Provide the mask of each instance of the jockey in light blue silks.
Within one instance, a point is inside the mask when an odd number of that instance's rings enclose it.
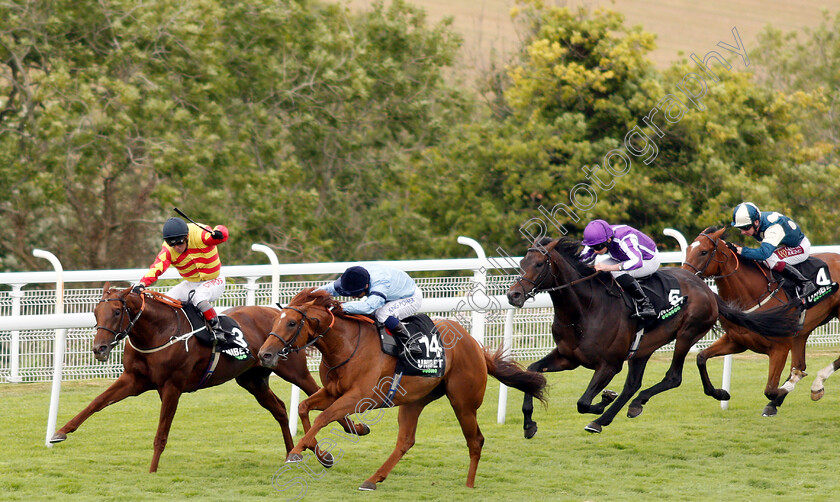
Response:
[[[767,267],[781,273],[792,280],[797,285],[800,296],[806,296],[816,290],[814,283],[803,276],[793,265],[804,262],[810,254],[810,242],[796,223],[788,217],[776,212],[761,211],[754,203],[744,202],[734,207],[732,226],[738,228],[743,235],[752,236],[762,244],[757,248],[753,248],[736,246],[737,252],[745,258],[764,262]]]
[[[423,298],[422,292],[411,277],[402,270],[372,264],[348,267],[337,281],[318,288],[326,291],[332,296],[346,296],[360,299],[342,303],[342,310],[349,314],[373,314],[402,344],[409,353],[415,356],[422,354],[423,350],[417,342],[410,339],[410,335],[401,320],[418,312]]]
[[[582,243],[585,246],[580,256],[580,260],[585,263],[594,263],[595,271],[609,271],[623,289],[629,292],[635,303],[640,318],[657,316],[653,306],[636,279],[654,274],[660,264],[660,258],[654,241],[643,233],[627,225],[611,225],[600,218],[592,221],[586,226]]]

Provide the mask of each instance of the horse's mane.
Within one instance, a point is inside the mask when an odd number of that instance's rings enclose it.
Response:
[[[336,315],[342,317],[347,317],[348,315],[344,313],[341,302],[333,298],[327,291],[319,289],[313,287],[309,287],[302,290],[291,300],[288,306],[302,306],[306,304],[310,304],[322,307],[326,309],[332,308],[332,312]]]
[[[560,237],[554,248],[580,276],[586,276],[592,275],[594,271],[592,267],[580,261],[581,241],[568,237]],[[545,237],[541,239],[538,244],[544,247],[553,242],[553,239]]]

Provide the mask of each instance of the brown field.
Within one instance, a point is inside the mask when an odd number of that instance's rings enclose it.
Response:
[[[822,11],[827,9],[833,17],[840,9],[837,0],[733,0],[729,1],[711,0],[701,2],[694,0],[544,0],[548,3],[570,6],[608,7],[623,13],[629,25],[642,25],[646,31],[656,34],[658,47],[649,57],[661,68],[694,52],[701,56],[714,48],[719,41],[732,42],[731,29],[736,26],[748,51],[754,45],[757,34],[768,24],[787,32],[804,27],[818,25],[822,17]],[[515,4],[515,0],[407,0],[426,9],[429,22],[435,22],[446,16],[454,17],[453,27],[465,38],[463,53],[464,63],[476,72],[487,67],[491,50],[509,52],[518,46],[518,38],[508,12]],[[346,0],[353,9],[368,8],[375,0]]]

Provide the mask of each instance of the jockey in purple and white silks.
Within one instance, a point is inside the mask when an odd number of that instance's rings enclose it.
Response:
[[[594,263],[595,271],[609,271],[621,287],[628,291],[636,304],[637,317],[656,317],[655,309],[635,278],[650,276],[658,269],[660,262],[658,251],[653,240],[645,234],[627,225],[610,225],[606,221],[598,219],[592,221],[586,226],[582,243],[584,247],[579,259],[585,263]]]
[[[732,226],[739,229],[743,235],[751,236],[760,242],[760,246],[755,248],[736,246],[737,252],[745,258],[764,262],[767,267],[779,272],[794,282],[799,289],[800,296],[806,296],[816,290],[814,283],[802,275],[793,265],[804,262],[810,254],[810,242],[796,223],[788,217],[776,212],[760,211],[756,205],[750,202],[744,202],[734,207]]]

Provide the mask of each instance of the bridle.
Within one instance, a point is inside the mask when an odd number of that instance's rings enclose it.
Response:
[[[287,359],[289,354],[298,352],[306,349],[312,346],[329,332],[335,323],[335,316],[332,311],[332,307],[325,309],[331,314],[331,322],[323,332],[314,337],[302,346],[298,347],[293,345],[300,335],[304,324],[309,321],[314,321],[319,327],[320,319],[308,317],[304,311],[290,306],[286,307],[281,307],[281,310],[291,310],[300,314],[302,320],[298,324],[297,328],[293,337],[287,341],[273,331],[269,331],[269,336],[275,336],[283,345],[277,355],[283,359]]]
[[[549,266],[543,269],[535,280],[532,280],[520,275],[516,282],[518,284],[524,281],[531,284],[532,288],[529,292],[525,293],[526,300],[534,297],[537,293],[556,291],[564,289],[594,278],[598,273],[597,271],[590,275],[572,281],[564,284],[547,288],[540,288],[538,284],[542,284],[547,277],[547,273],[551,273],[554,285],[558,282],[558,276],[555,270],[556,266],[550,255],[551,251],[546,252],[542,249],[533,247],[528,249],[528,252],[539,252],[545,255]]]
[[[709,240],[712,244],[712,250],[708,257],[701,267],[696,267],[690,263],[684,263],[695,270],[695,275],[716,279],[720,279],[728,277],[736,273],[740,266],[740,261],[737,253],[732,244],[719,238],[713,239],[707,234],[704,233],[699,235]],[[721,252],[723,259],[715,259],[718,249],[718,242],[721,241],[730,251],[736,262],[735,267],[729,274],[709,276],[705,274],[706,269],[714,262],[720,265],[721,271],[729,260],[729,254]]]
[[[121,302],[121,307],[119,319],[117,326],[122,326],[124,316],[130,319],[127,326],[124,330],[119,332],[106,326],[99,325],[95,326],[96,330],[102,329],[114,335],[114,340],[109,344],[109,348],[112,348],[129,335],[129,333],[145,309],[145,295],[141,294],[142,302],[140,309],[132,319],[130,310],[127,305],[126,299],[122,297],[102,299],[98,303],[117,301]]]

